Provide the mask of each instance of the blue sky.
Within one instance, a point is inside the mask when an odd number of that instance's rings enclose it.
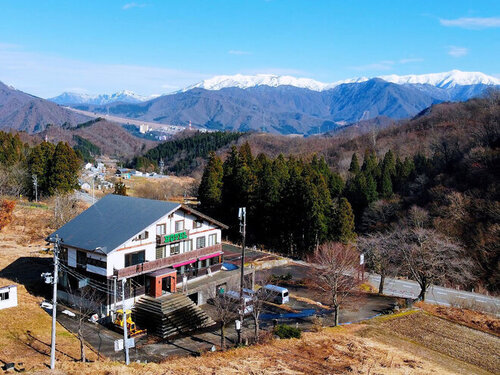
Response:
[[[24,91],[43,97],[54,96],[64,91],[107,93],[128,89],[146,95],[170,92],[215,75],[270,73],[312,78],[326,83],[353,77],[392,74],[418,74],[453,70],[478,71],[500,77],[500,1],[429,1],[265,0],[203,0],[67,1],[22,1],[0,0],[0,80]]]

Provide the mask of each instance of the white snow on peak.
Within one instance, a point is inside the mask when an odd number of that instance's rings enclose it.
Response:
[[[316,91],[321,91],[326,89],[327,84],[312,79],[304,78],[298,78],[286,75],[282,76],[270,74],[246,75],[236,74],[238,75],[223,75],[214,77],[183,89],[182,91],[187,91],[196,88],[201,88],[209,90],[218,90],[230,87],[236,87],[244,89],[259,86],[266,86],[275,87],[287,85],[301,88],[305,88]]]
[[[415,75],[403,75],[405,76],[392,75],[380,76],[379,78],[383,79],[389,82],[400,84],[427,84],[438,87],[443,88],[453,87],[459,85],[473,85],[477,84],[494,85],[500,85],[500,79],[490,76],[480,72],[465,72],[458,70],[453,70],[449,72]]]
[[[249,75],[235,74],[237,75],[223,75],[210,78],[188,87],[177,92],[185,92],[195,88],[202,88],[208,90],[219,90],[225,88],[235,87],[245,89],[258,86],[266,86],[275,87],[287,85],[317,91],[324,91],[335,87],[341,84],[352,83],[360,83],[368,80],[371,78],[364,77],[354,78],[330,83],[326,83],[307,78],[297,78],[292,76],[267,74]],[[427,84],[438,87],[443,88],[453,87],[457,85],[472,85],[476,84],[495,85],[500,85],[500,79],[478,72],[464,72],[457,70],[453,70],[449,72],[415,75],[406,75],[402,76],[394,75],[389,75],[374,77],[398,84]]]
[[[142,102],[156,98],[161,95],[142,96],[129,90],[124,90],[111,94],[89,95],[90,94],[79,93],[65,92],[58,96],[48,99],[59,104],[81,104],[102,105],[116,102],[137,103]]]

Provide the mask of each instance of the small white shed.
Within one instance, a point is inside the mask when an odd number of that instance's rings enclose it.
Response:
[[[17,285],[8,285],[10,286],[6,286],[0,287],[0,310],[8,308],[17,306],[18,303],[17,298]]]

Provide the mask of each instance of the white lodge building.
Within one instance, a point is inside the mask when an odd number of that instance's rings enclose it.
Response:
[[[223,259],[221,240],[221,229],[228,228],[223,224],[189,207],[176,203],[109,194],[48,237],[53,238],[58,235],[61,240],[60,258],[61,262],[59,282],[60,286],[59,298],[69,300],[68,293],[77,294],[80,287],[87,285],[101,292],[101,302],[108,313],[114,301],[115,283],[120,285],[125,278],[125,297],[127,301],[133,301],[144,295],[159,297],[165,294],[176,292],[184,280],[191,280],[220,270]],[[118,290],[117,300],[121,302],[121,294]]]

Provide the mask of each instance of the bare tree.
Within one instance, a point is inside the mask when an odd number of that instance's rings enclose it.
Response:
[[[258,289],[257,292],[252,295],[252,309],[251,314],[254,321],[254,335],[256,344],[259,340],[260,325],[259,322],[260,316],[265,307],[266,303],[271,300],[273,296],[271,292],[263,287],[270,283],[270,275],[265,275],[260,278],[260,280],[256,281],[256,285]]]
[[[238,317],[239,300],[232,297],[228,294],[226,290],[216,290],[214,287],[209,294],[209,302],[213,305],[214,309],[212,317],[220,326],[221,342],[221,350],[226,350],[225,326]]]
[[[448,238],[435,230],[416,227],[417,228],[403,229],[395,232],[400,244],[400,249],[403,263],[409,276],[419,283],[421,290],[418,298],[424,300],[427,289],[431,284],[451,282],[451,283],[465,285],[473,280],[472,271],[473,265],[471,260],[467,257],[463,248],[453,242]]]
[[[388,233],[377,233],[358,238],[358,249],[365,254],[368,267],[374,272],[380,275],[380,279],[378,291],[379,294],[383,294],[385,278],[389,276],[397,273],[399,266],[397,261],[397,257],[399,249],[398,237],[392,232]]]
[[[62,226],[68,222],[72,219],[79,213],[78,202],[74,195],[70,194],[63,194],[57,193],[54,197],[54,214],[52,222],[50,223],[52,228],[58,228]]]
[[[69,295],[71,303],[78,313],[76,318],[78,328],[77,333],[77,337],[80,343],[81,362],[86,362],[85,342],[84,323],[89,317],[98,312],[99,306],[102,301],[102,297],[96,289],[88,286],[81,288],[77,291],[72,290],[69,282]]]
[[[355,269],[359,262],[359,255],[356,249],[351,245],[346,245],[339,243],[331,242],[327,242],[317,248],[311,260],[315,268],[314,276],[314,280],[317,286],[324,292],[328,293],[334,310],[334,323],[336,327],[339,322],[339,312],[340,308],[346,301],[351,296],[358,290],[359,282],[355,276]]]

